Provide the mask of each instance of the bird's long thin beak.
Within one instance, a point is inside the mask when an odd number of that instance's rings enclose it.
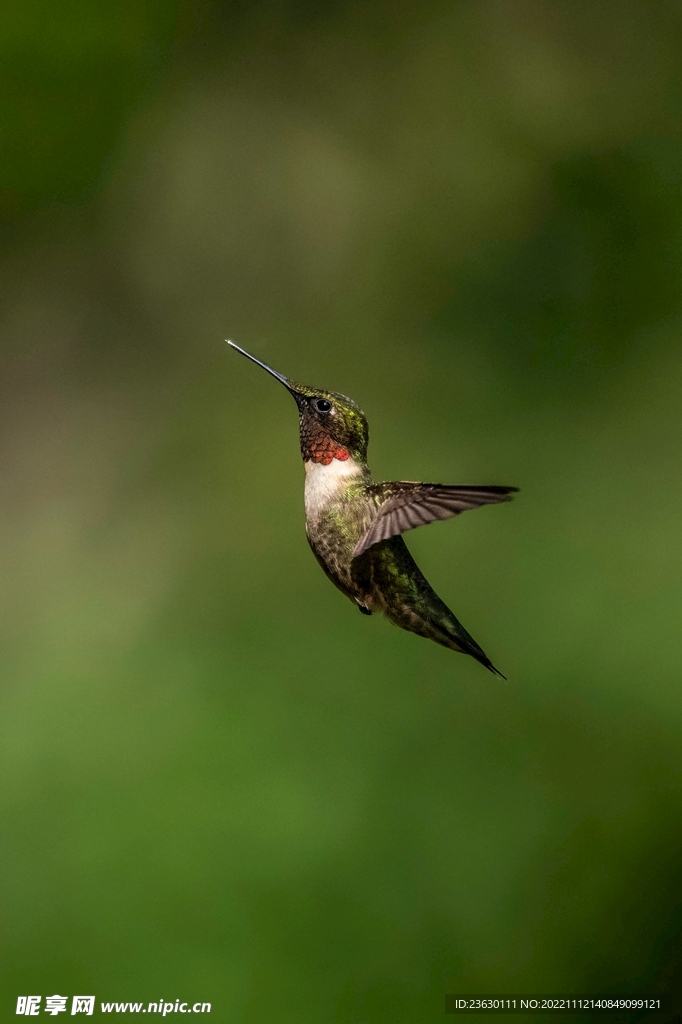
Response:
[[[256,358],[230,340],[226,340],[227,344],[261,367],[278,380],[296,397],[297,392],[296,389],[286,377],[279,373],[269,366]]]

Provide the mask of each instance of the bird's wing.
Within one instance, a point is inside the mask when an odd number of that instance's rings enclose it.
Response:
[[[514,487],[496,486],[457,486],[399,481],[372,485],[369,489],[379,504],[378,512],[371,525],[354,548],[352,557],[356,557],[378,542],[436,520],[445,520],[470,509],[511,500],[511,494],[519,489]]]

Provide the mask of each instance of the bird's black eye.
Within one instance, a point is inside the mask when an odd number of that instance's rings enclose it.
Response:
[[[329,412],[332,408],[332,404],[327,400],[322,398],[313,400],[313,405],[315,409],[319,412],[325,413]]]

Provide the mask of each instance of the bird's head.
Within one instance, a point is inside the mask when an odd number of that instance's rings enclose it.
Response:
[[[342,461],[352,458],[361,464],[366,461],[368,442],[368,425],[364,414],[350,398],[324,389],[313,388],[293,382],[231,342],[227,341],[232,347],[264,369],[283,384],[294,398],[299,410],[299,419],[301,452],[304,462],[329,464],[335,459]]]

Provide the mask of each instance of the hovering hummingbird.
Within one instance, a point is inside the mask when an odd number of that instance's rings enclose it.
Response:
[[[311,549],[328,578],[366,615],[382,611],[392,623],[456,651],[470,655],[492,672],[506,679],[426,581],[400,535],[421,525],[452,517],[466,510],[510,500],[515,487],[499,486],[457,486],[403,481],[374,483],[367,463],[368,429],[367,419],[354,401],[340,394],[294,383],[229,340],[229,345],[267,371],[286,387],[298,405],[301,451],[306,473],[305,488],[306,533]]]

